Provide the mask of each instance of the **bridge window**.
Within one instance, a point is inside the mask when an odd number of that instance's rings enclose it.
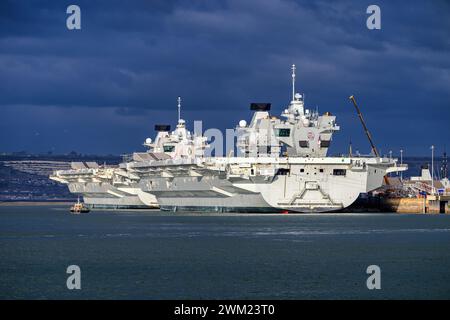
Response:
[[[345,176],[346,174],[346,170],[344,169],[333,169],[333,175],[338,176]]]
[[[290,169],[283,168],[279,168],[281,169],[278,169],[276,175],[289,175],[290,171]]]
[[[279,128],[281,129],[276,129],[275,134],[276,132],[276,136],[281,137],[289,137],[290,135],[290,129],[284,128]]]
[[[301,140],[300,139],[299,144],[301,148],[308,148],[309,144],[308,141],[303,141]]]
[[[173,152],[175,148],[175,146],[170,145],[167,145],[163,146],[164,153],[165,152]]]

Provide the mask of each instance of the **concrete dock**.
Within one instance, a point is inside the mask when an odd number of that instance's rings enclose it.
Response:
[[[385,212],[406,213],[429,214],[450,214],[450,196],[432,196],[428,195],[427,197],[416,197],[412,198],[406,197],[393,197],[373,196],[366,198],[361,198],[356,201],[356,203],[344,211],[349,212]]]

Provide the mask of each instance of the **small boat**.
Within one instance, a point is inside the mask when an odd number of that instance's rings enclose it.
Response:
[[[74,214],[86,213],[90,212],[90,209],[87,207],[81,202],[80,203],[79,197],[77,202],[70,208],[70,212]]]

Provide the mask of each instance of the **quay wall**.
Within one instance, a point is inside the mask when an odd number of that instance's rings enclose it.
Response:
[[[347,208],[346,212],[390,212],[401,213],[434,214],[445,213],[450,214],[450,201],[445,200],[443,206],[442,201],[419,198],[391,198],[376,196],[357,200],[357,202],[349,208]],[[424,210],[424,205],[425,207],[425,213]]]
[[[423,213],[424,199],[418,198],[387,198],[381,200],[380,203],[381,208],[387,210],[391,212],[404,213]]]

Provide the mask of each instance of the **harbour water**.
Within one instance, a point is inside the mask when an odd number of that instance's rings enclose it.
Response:
[[[450,215],[348,214],[292,215],[183,214],[154,211],[96,211],[83,215],[69,215],[67,205],[48,205],[44,206],[0,206],[0,299],[258,299],[450,299]],[[366,268],[370,265],[378,265],[381,269],[381,290],[368,290]],[[66,267],[77,264],[81,270],[81,290],[68,290]]]

